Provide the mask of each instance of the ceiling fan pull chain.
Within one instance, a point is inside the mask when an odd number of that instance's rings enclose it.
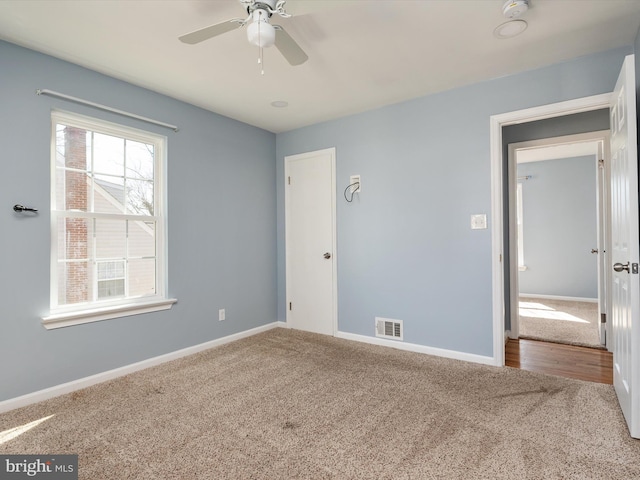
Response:
[[[259,13],[258,26],[258,42],[259,48],[258,63],[261,67],[261,75],[264,75],[263,48],[261,45],[262,45],[261,36],[261,31],[262,17],[263,13],[261,9],[258,13]]]

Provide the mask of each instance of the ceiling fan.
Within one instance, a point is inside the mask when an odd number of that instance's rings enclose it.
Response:
[[[283,18],[288,18],[292,16],[284,10],[285,0],[239,0],[246,8],[248,15],[245,19],[235,18],[188,33],[179,37],[180,42],[191,44],[196,44],[235,29],[247,26],[247,36],[250,43],[257,46],[261,49],[274,45],[291,65],[299,65],[305,62],[308,58],[306,54],[290,35],[280,26],[270,24],[269,20],[274,13]]]

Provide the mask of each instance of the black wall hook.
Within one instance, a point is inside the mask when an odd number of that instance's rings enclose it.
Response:
[[[15,206],[14,204],[13,210],[16,212],[22,213],[23,212],[31,212],[36,213],[39,211],[38,210],[33,208],[22,206],[24,205],[17,204]]]

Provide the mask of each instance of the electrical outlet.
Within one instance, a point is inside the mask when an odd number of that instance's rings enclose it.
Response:
[[[352,185],[355,183],[358,183],[357,189],[355,186],[352,188],[352,192],[355,193],[360,193],[362,188],[361,177],[360,175],[351,175],[349,184]]]
[[[475,215],[471,215],[471,229],[487,229],[487,218],[486,214],[473,214]]]
[[[225,319],[225,309],[219,309],[219,321],[224,321]]]

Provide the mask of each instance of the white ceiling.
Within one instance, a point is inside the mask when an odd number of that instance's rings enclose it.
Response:
[[[579,56],[632,44],[640,24],[640,0],[531,0],[531,9],[522,17],[530,26],[522,35],[506,40],[493,37],[494,28],[507,20],[502,15],[503,0],[288,0],[285,8],[295,17],[271,22],[282,25],[310,57],[305,64],[292,68],[273,47],[265,51],[265,76],[260,75],[257,47],[248,45],[244,29],[230,32],[197,45],[182,44],[176,37],[197,29],[246,14],[238,0],[72,0],[1,0],[0,5],[0,38],[52,55],[221,114],[277,133],[472,83],[554,63]],[[269,104],[277,99],[289,102],[288,108],[274,108]]]

